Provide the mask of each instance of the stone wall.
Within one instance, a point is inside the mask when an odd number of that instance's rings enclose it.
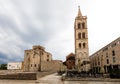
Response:
[[[41,46],[33,46],[33,49],[25,50],[24,56],[24,60],[23,71],[30,72],[34,72],[41,71],[41,67],[40,69],[41,65],[41,62],[44,61],[52,61],[52,54],[46,51],[45,52],[45,48]]]
[[[66,56],[66,63],[67,69],[73,69],[75,66],[75,54],[71,53],[70,54]]]
[[[41,71],[56,71],[60,70],[60,65],[62,62],[58,60],[54,60],[49,62],[45,61],[47,62],[42,62],[41,65]]]
[[[14,80],[12,79],[21,80],[36,80],[37,78],[37,74],[35,73],[16,73],[12,74],[4,74],[0,75],[0,79],[9,79]]]
[[[93,54],[89,57],[91,62],[91,68],[93,71],[91,72],[96,73],[100,73],[102,68],[103,69],[105,70],[103,72],[107,73],[111,72],[111,69],[120,69],[120,37],[118,38],[102,48]]]

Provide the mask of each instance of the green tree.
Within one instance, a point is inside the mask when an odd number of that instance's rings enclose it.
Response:
[[[1,64],[0,67],[1,70],[6,70],[7,68],[7,64]]]

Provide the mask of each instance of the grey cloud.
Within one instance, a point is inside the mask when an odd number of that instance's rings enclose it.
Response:
[[[66,43],[70,45],[66,45],[65,40],[65,35],[69,36],[67,37],[71,36],[70,34],[66,34],[66,32],[71,33],[71,31],[67,25],[70,25],[67,22],[66,18],[68,18],[67,15],[70,11],[71,10],[67,10],[66,1],[62,0],[51,0],[53,1],[47,0],[23,0],[25,1],[17,0],[10,0],[12,1],[7,0],[0,3],[2,4],[0,7],[0,30],[3,30],[2,34],[0,38],[2,40],[0,43],[0,58],[3,59],[5,59],[2,57],[6,57],[6,62],[15,61],[22,61],[24,57],[24,50],[31,48],[32,48],[33,45],[41,45],[45,47],[46,47],[46,49],[52,53],[54,58],[58,59],[62,59],[66,57],[62,57],[73,50],[71,49],[69,49],[71,44],[70,39],[68,39],[68,43]],[[5,34],[7,35],[5,39],[3,39],[3,34]],[[9,46],[9,48],[6,47]],[[3,55],[1,54],[2,52],[3,54]],[[63,44],[64,46],[61,45]],[[62,48],[62,52],[61,50]]]

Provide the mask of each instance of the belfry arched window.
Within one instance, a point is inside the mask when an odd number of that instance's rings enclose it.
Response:
[[[81,48],[81,43],[79,43],[79,48]]]
[[[85,26],[85,23],[82,23],[82,27],[84,30]]]
[[[78,39],[81,39],[81,33],[78,33]]]
[[[82,33],[82,38],[85,38],[85,32]]]
[[[78,29],[82,28],[81,27],[81,24],[79,22],[78,24]]]
[[[85,48],[86,47],[86,43],[83,43],[83,48]]]

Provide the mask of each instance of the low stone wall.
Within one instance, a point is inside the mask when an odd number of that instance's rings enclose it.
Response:
[[[4,74],[0,75],[0,79],[10,79],[23,80],[36,80],[37,78],[37,74],[35,73],[16,73],[12,74]]]
[[[15,80],[13,79],[20,80],[35,80],[39,78],[43,77],[47,75],[55,73],[57,71],[48,71],[34,72],[25,72],[17,70],[0,70],[0,79],[4,79]]]
[[[48,75],[55,73],[57,72],[55,71],[56,72],[50,71],[52,72],[37,72],[37,78],[40,78],[45,76]]]
[[[116,79],[106,78],[74,78],[76,77],[72,78],[63,76],[62,75],[61,80],[66,81],[94,81],[107,82],[120,82],[120,79]]]
[[[7,74],[11,74],[18,73],[22,73],[24,71],[20,70],[0,70],[0,75],[4,74],[2,75]]]

